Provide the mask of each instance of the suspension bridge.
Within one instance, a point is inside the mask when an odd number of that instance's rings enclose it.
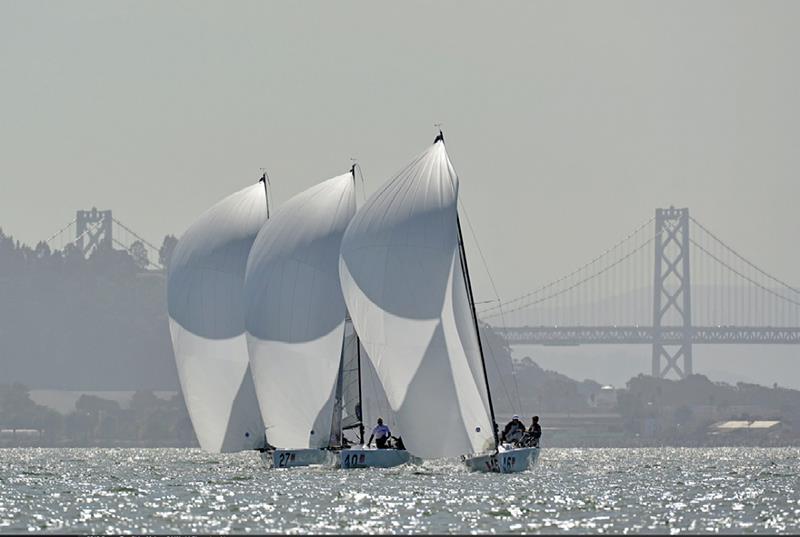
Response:
[[[99,249],[112,248],[127,251],[136,259],[142,262],[144,268],[154,271],[163,271],[164,267],[159,263],[159,248],[143,238],[129,227],[113,217],[111,210],[100,210],[93,208],[89,210],[78,210],[74,219],[63,226],[45,241],[51,248],[61,250],[72,247],[77,249],[87,258]]]
[[[682,378],[692,374],[692,345],[699,344],[800,344],[800,289],[776,277],[749,260],[690,215],[688,208],[656,209],[655,216],[637,227],[617,243],[566,275],[511,300],[486,304],[478,313],[480,318],[491,325],[512,345],[541,345],[646,344],[652,346],[652,375],[663,378],[673,373]],[[99,248],[115,248],[128,251],[151,271],[164,271],[159,262],[159,249],[113,216],[111,210],[77,210],[76,217],[45,241],[53,248],[77,247],[87,258]]]
[[[652,376],[663,378],[673,373],[682,378],[692,374],[692,346],[696,344],[800,344],[800,290],[767,272],[746,258],[690,215],[688,208],[656,209],[655,215],[598,256],[564,276],[512,300],[486,305],[477,313],[482,320],[492,325],[512,345],[648,344],[652,346]]]

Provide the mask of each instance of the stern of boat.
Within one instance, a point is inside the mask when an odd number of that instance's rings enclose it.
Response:
[[[534,464],[538,458],[539,452],[539,448],[529,448],[516,448],[504,450],[491,454],[477,455],[465,458],[464,462],[468,469],[472,471],[490,473],[518,473],[526,470]]]
[[[320,449],[277,449],[273,451],[262,452],[261,456],[269,468],[288,468],[308,466],[334,466],[336,459],[336,454],[328,450]]]
[[[389,468],[408,463],[411,457],[406,450],[357,448],[343,449],[339,454],[339,464],[342,469],[365,468]]]

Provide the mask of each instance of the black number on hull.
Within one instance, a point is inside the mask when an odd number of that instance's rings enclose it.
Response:
[[[289,462],[294,459],[293,454],[289,452],[279,453],[278,463],[278,467],[285,468],[289,466]]]

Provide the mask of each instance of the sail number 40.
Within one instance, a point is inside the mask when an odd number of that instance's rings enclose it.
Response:
[[[364,464],[365,460],[365,454],[349,453],[345,454],[342,460],[342,464],[344,468],[352,468],[357,467]]]

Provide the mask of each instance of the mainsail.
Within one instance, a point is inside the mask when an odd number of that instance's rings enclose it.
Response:
[[[493,447],[494,435],[490,406],[464,272],[457,211],[458,179],[440,137],[436,142],[376,192],[354,216],[342,240],[340,262],[340,274],[345,301],[362,343],[374,365],[396,418],[406,447],[413,454],[423,458],[447,457],[485,451]]]
[[[167,288],[170,330],[182,390],[197,437],[202,448],[214,452],[252,449],[264,446],[264,430],[249,369],[245,333],[243,287],[247,258],[255,237],[267,218],[267,207],[264,183],[259,182],[227,197],[202,214],[181,237],[176,246],[169,266]]]
[[[341,378],[341,429],[346,430],[359,428],[362,424],[362,387],[361,376],[362,358],[366,362],[366,356],[362,356],[359,340],[350,319],[346,319],[342,351]]]
[[[356,432],[347,435],[351,441],[367,442],[361,435],[363,426],[367,439],[379,416],[383,420],[384,424],[388,425],[394,436],[402,435],[376,372],[353,327],[352,320],[348,318],[345,324],[345,332],[342,356],[341,390],[341,429],[345,431],[351,430]]]
[[[245,285],[246,300],[245,313],[248,349],[258,398],[270,444],[280,448],[320,448],[329,446],[333,423],[335,391],[340,369],[346,312],[338,272],[338,261],[341,238],[347,225],[355,212],[355,192],[352,174],[345,174],[325,181],[299,194],[284,204],[262,229],[253,246],[247,265]]]

